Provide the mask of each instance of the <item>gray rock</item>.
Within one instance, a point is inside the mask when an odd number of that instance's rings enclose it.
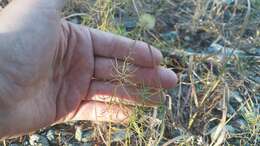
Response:
[[[161,37],[166,41],[175,41],[178,35],[176,31],[172,31],[168,32],[160,34]]]
[[[20,144],[11,144],[8,146],[23,146]]]
[[[55,131],[53,129],[49,129],[51,130],[48,130],[47,135],[46,133],[47,138],[50,142],[55,141]]]
[[[90,143],[86,143],[82,144],[82,146],[92,146],[94,144]]]
[[[76,140],[80,142],[82,141],[83,134],[82,129],[82,127],[80,126],[76,126],[75,137]]]
[[[259,56],[260,54],[260,48],[251,48],[247,50],[247,54],[248,53],[251,55],[255,55]]]
[[[38,134],[33,134],[35,135],[30,136],[30,140],[29,141],[32,146],[49,146],[50,145],[47,138],[43,136]]]
[[[78,143],[67,143],[65,144],[63,145],[65,146],[82,146]]]
[[[85,142],[90,142],[93,138],[94,134],[93,130],[87,130],[83,132],[82,141],[82,142],[87,143]]]
[[[113,142],[117,142],[125,140],[125,139],[127,135],[127,133],[125,129],[118,129],[117,131],[112,134],[112,140]]]
[[[125,28],[127,31],[131,31],[132,30],[137,26],[137,22],[139,22],[135,19],[137,18],[129,18],[124,21]]]
[[[29,140],[28,139],[24,141],[22,145],[25,146],[30,146]]]

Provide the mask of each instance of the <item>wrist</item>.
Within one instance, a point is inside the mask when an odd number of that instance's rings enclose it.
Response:
[[[0,141],[3,139],[7,136],[7,131],[6,126],[5,122],[6,124],[6,116],[5,112],[0,109]]]

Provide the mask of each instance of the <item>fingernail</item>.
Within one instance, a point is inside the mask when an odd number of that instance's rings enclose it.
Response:
[[[166,88],[167,89],[176,87],[178,79],[177,80],[177,76],[172,70],[161,67],[159,70],[159,74],[162,88]]]

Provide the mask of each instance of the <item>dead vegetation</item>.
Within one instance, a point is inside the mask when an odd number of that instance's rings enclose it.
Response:
[[[178,74],[179,80],[178,86],[174,89],[167,91],[167,102],[155,109],[136,107],[136,114],[131,117],[131,122],[126,126],[109,123],[98,123],[80,122],[58,125],[38,132],[38,134],[45,136],[53,130],[53,140],[48,139],[52,145],[78,145],[82,144],[97,145],[161,145],[165,146],[178,145],[208,145],[212,146],[223,145],[257,145],[260,141],[260,42],[260,2],[256,0],[163,0],[77,0],[71,1],[67,0],[67,4],[63,11],[63,15],[67,20],[103,30],[109,31],[135,39],[146,41],[161,49],[165,57],[164,65],[170,67]],[[28,144],[29,136],[25,136],[18,139],[4,141],[3,146],[13,143]]]

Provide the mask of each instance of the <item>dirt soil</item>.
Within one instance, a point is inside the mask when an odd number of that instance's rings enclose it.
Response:
[[[0,146],[11,145],[58,145],[75,146],[82,145],[86,146],[91,145],[190,145],[256,145],[260,143],[260,44],[260,1],[256,0],[224,0],[220,1],[216,0],[199,0],[195,1],[183,0],[106,0],[67,0],[62,13],[63,17],[69,21],[126,36],[131,38],[145,41],[161,49],[165,57],[163,65],[169,67],[178,74],[179,82],[177,88],[166,91],[168,100],[157,109],[150,109],[137,107],[136,114],[137,120],[126,126],[107,123],[97,123],[86,121],[81,121],[56,125],[38,131],[32,134],[0,142]],[[0,0],[0,11],[8,2],[7,0]]]

